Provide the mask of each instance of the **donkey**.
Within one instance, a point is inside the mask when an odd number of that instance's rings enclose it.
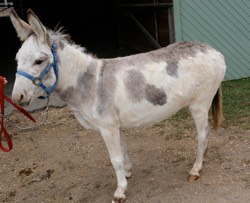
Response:
[[[54,90],[63,101],[69,105],[78,121],[87,129],[92,129],[100,133],[106,145],[117,179],[117,188],[114,193],[113,202],[124,202],[126,198],[125,193],[127,186],[127,178],[131,176],[132,163],[129,158],[125,143],[120,134],[120,128],[129,128],[158,122],[168,118],[184,107],[188,107],[194,120],[197,131],[198,145],[195,162],[189,173],[189,180],[193,181],[199,178],[202,167],[204,153],[207,148],[209,131],[208,114],[211,106],[214,127],[218,128],[223,120],[221,84],[224,78],[226,67],[223,55],[207,44],[196,41],[186,41],[172,44],[166,47],[156,50],[124,57],[120,57],[109,59],[101,59],[94,57],[79,46],[68,40],[67,35],[60,30],[53,31],[46,28],[32,10],[28,9],[27,14],[28,24],[20,19],[14,9],[10,9],[8,14],[16,31],[18,36],[23,43],[16,56],[17,64],[17,72],[12,94],[13,101],[22,106],[26,106],[39,97],[48,97]]]

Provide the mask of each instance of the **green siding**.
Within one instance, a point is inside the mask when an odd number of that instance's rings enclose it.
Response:
[[[224,80],[229,80],[250,77],[250,0],[173,0],[174,5],[176,41],[195,40],[205,41],[222,52],[225,57],[227,68],[227,72]]]

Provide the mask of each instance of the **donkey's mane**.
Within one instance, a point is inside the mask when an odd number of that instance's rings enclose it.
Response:
[[[65,28],[63,27],[61,27],[57,28],[57,27],[53,30],[48,29],[49,34],[53,41],[56,42],[64,42],[70,45],[84,53],[86,53],[86,48],[79,46],[81,45],[75,44],[75,42],[71,39],[71,35],[67,33],[66,32]]]

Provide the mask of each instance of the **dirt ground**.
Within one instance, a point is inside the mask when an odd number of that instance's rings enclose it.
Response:
[[[188,172],[191,168],[194,160],[196,148],[195,130],[191,118],[187,118],[184,123],[179,123],[179,127],[168,120],[155,125],[141,128],[122,130],[122,136],[126,137],[130,155],[133,165],[132,177],[128,180],[127,199],[126,203],[174,203],[178,202],[185,203],[250,203],[250,132],[238,127],[221,128],[217,131],[211,130],[208,154],[205,160],[200,179],[194,182],[187,182]],[[6,128],[11,135],[14,146],[11,152],[7,153],[0,151],[0,202],[37,203],[110,203],[116,188],[116,178],[103,141],[99,134],[83,128],[72,115],[67,106],[62,108],[50,108],[48,123],[34,130],[19,130],[11,126],[12,124],[24,126],[31,123],[20,114],[15,112],[9,116],[10,121],[6,121]],[[44,111],[38,111],[33,113],[38,123],[44,117]]]

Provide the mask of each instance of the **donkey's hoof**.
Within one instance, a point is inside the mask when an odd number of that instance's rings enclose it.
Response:
[[[118,188],[115,193],[114,195],[114,199],[113,199],[112,203],[124,203],[126,199],[126,197],[124,193],[120,193],[122,192],[118,189],[120,188]]]
[[[112,203],[124,203],[125,201],[125,199],[121,198],[114,198],[114,200],[112,200]]]
[[[127,179],[131,177],[132,176],[132,172],[130,171],[128,171],[128,173],[127,171],[125,175]]]
[[[199,180],[199,175],[191,175],[191,173],[188,177],[188,181],[192,182],[197,180],[198,178]]]

